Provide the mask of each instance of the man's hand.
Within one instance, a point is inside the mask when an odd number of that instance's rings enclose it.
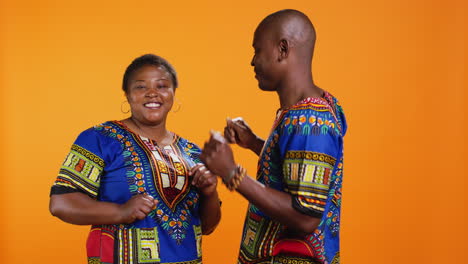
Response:
[[[200,158],[204,163],[210,171],[216,175],[219,175],[222,179],[227,180],[236,167],[234,159],[232,150],[228,142],[220,133],[211,131],[211,135],[209,141],[204,144],[204,147]]]
[[[240,117],[238,117],[233,119],[227,118],[227,123],[224,129],[224,136],[228,142],[232,144],[236,144],[240,146],[251,150],[259,156],[263,146],[264,140],[255,135],[247,123]]]
[[[248,124],[240,117],[232,119],[227,118],[227,123],[224,129],[224,136],[230,144],[237,144],[241,147],[251,149],[251,147],[254,143],[257,137],[252,131]]]

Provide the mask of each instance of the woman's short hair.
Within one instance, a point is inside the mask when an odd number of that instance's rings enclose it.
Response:
[[[161,67],[165,70],[171,75],[172,81],[174,87],[174,91],[178,86],[177,74],[175,70],[171,64],[165,59],[159,56],[152,54],[145,54],[133,60],[131,64],[126,68],[123,79],[122,88],[125,93],[129,92],[128,91],[128,83],[129,79],[133,73],[144,66],[153,65],[151,66]]]

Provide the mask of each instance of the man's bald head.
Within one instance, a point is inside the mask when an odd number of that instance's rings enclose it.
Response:
[[[299,11],[290,9],[286,9],[271,14],[264,18],[257,28],[255,34],[255,35],[272,33],[273,41],[279,42],[283,40],[287,41],[290,47],[295,49],[299,57],[306,59],[310,62],[312,58],[316,36],[314,27],[308,17],[303,13]]]

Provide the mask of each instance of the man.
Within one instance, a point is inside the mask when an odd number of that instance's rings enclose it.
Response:
[[[244,226],[238,263],[339,263],[339,232],[341,197],[343,138],[346,130],[346,123],[342,109],[334,97],[314,84],[311,71],[311,64],[315,41],[315,31],[312,24],[306,15],[296,10],[282,10],[266,17],[258,26],[254,35],[253,46],[255,53],[251,63],[254,68],[260,89],[266,91],[276,91],[279,97],[280,106],[269,138],[265,141],[257,137],[242,119],[228,120],[223,137],[214,132],[205,146],[201,158],[212,172],[220,176],[229,189],[236,190],[250,202]],[[235,163],[229,143],[235,143],[256,153],[259,157],[257,181],[246,175],[245,169]]]

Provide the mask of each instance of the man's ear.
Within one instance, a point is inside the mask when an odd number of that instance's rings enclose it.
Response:
[[[290,48],[290,46],[288,40],[284,39],[281,39],[278,46],[279,52],[278,61],[281,61],[287,58],[289,54]]]

